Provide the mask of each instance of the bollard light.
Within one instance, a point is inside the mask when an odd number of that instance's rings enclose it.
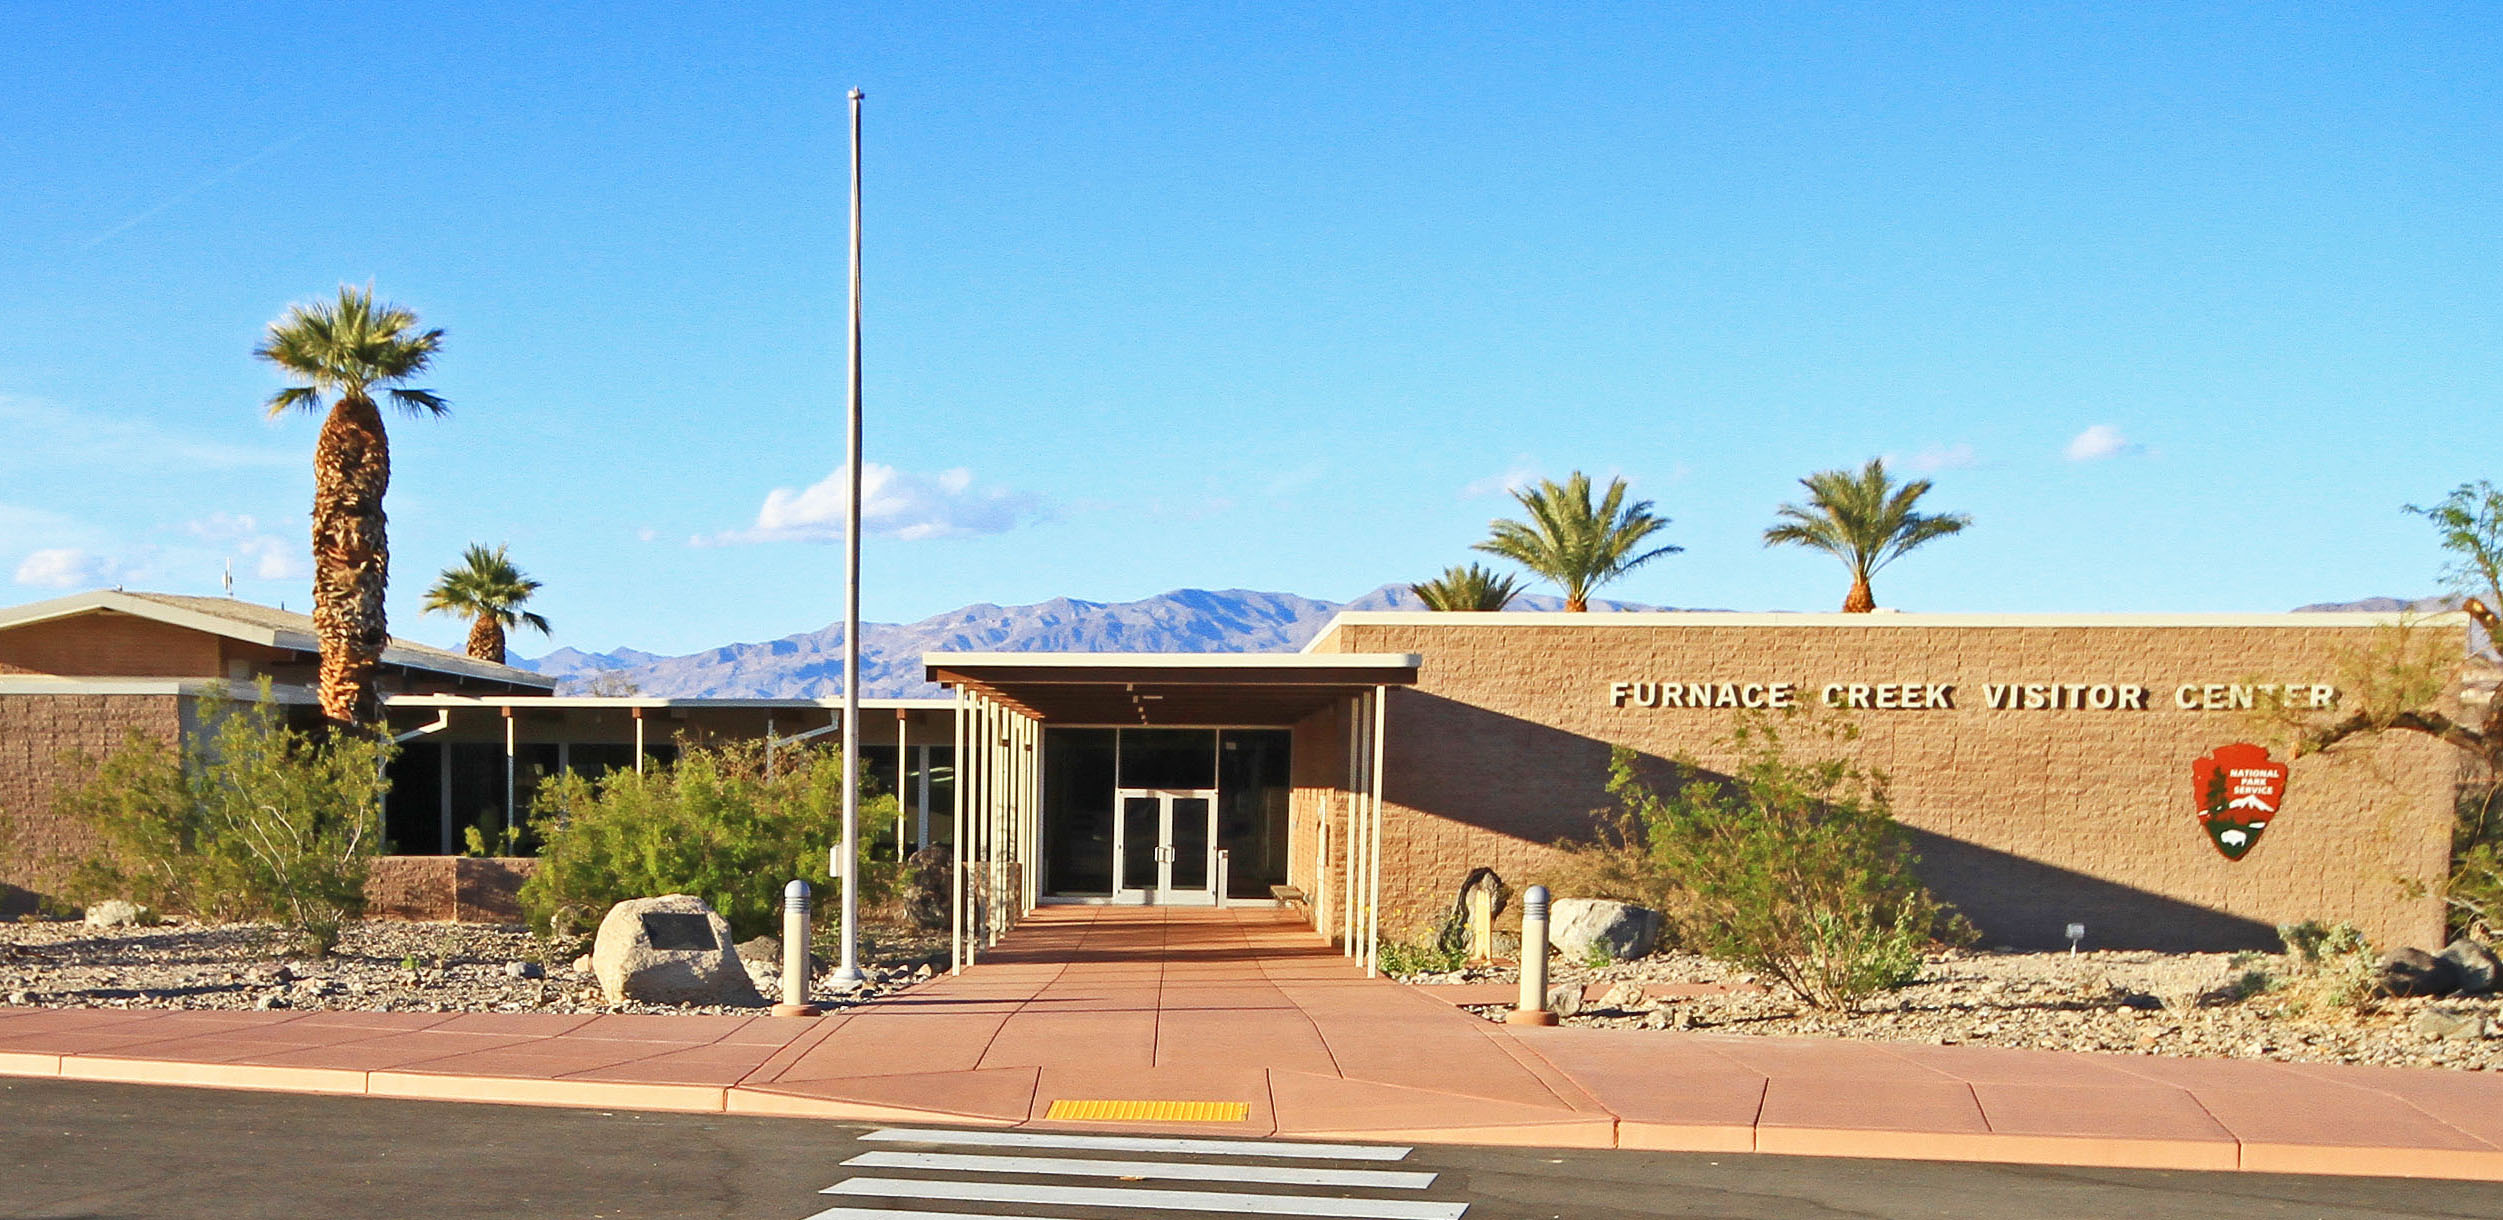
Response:
[[[820,1015],[821,1010],[809,1002],[810,968],[810,888],[804,880],[794,879],[785,886],[783,908],[782,1000],[771,1009],[774,1016],[809,1017]]]
[[[1517,1008],[1506,1017],[1510,1024],[1549,1026],[1557,1024],[1557,1016],[1546,1008],[1549,905],[1549,891],[1544,885],[1532,885],[1524,893],[1520,977],[1521,989]]]

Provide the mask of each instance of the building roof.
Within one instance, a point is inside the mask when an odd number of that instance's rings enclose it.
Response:
[[[1418,654],[1124,653],[937,652],[924,654],[925,678],[981,695],[1043,721],[1105,725],[1290,725],[1327,705],[1384,686],[1414,685],[1423,659]]]
[[[0,630],[94,613],[119,613],[272,648],[319,654],[319,644],[309,615],[229,598],[115,590],[100,590],[0,609]],[[489,662],[393,636],[380,659],[384,665],[542,689],[552,689],[558,680],[518,668]]]

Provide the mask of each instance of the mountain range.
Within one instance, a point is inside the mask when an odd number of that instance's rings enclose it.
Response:
[[[934,651],[1219,652],[1291,652],[1304,645],[1341,610],[1422,610],[1424,606],[1405,585],[1385,585],[1347,603],[1253,590],[1178,590],[1131,602],[1103,603],[1064,597],[1026,606],[971,605],[908,624],[863,623],[861,653],[862,693],[870,697],[944,697],[944,689],[923,681],[922,655]],[[534,659],[514,659],[516,666],[560,679],[560,694],[627,693],[676,698],[833,698],[841,695],[843,628],[838,624],[765,642],[732,644],[678,656],[662,656],[629,648],[599,653],[564,647]],[[1523,594],[1513,609],[1560,610],[1561,598]],[[1657,607],[1594,600],[1597,609],[1643,610]]]
[[[1423,610],[1423,605],[1405,585],[1385,585],[1346,603],[1254,590],[1178,590],[1131,602],[1105,603],[1065,597],[1024,606],[972,605],[910,623],[864,623],[862,634],[863,694],[870,697],[944,697],[944,690],[923,680],[922,655],[936,651],[1205,652],[1291,652],[1303,646],[1341,610]],[[765,642],[731,644],[679,656],[664,656],[629,648],[594,653],[568,647],[514,665],[558,678],[562,694],[637,694],[676,698],[833,698],[841,695],[843,628],[838,624]],[[2434,610],[2456,608],[2457,598],[2382,598],[2298,606],[2298,612]],[[1560,610],[1561,598],[1525,594],[1513,603],[1515,610]],[[1609,610],[1662,609],[1633,603],[1594,601],[1595,608]]]

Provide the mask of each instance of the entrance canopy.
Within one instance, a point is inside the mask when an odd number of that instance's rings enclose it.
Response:
[[[1385,686],[1414,686],[1422,658],[1417,654],[1216,654],[943,652],[924,654],[926,679],[978,695],[1039,721],[1072,725],[1289,727],[1318,710]]]

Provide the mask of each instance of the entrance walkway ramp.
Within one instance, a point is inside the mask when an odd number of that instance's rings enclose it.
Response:
[[[1614,1119],[1590,1095],[1498,1028],[1405,987],[1374,978],[1321,942],[1301,921],[1280,910],[1071,906],[1042,908],[968,970],[825,1021],[746,1081],[730,1100],[734,1110],[890,1121],[907,1117],[1044,1128],[1116,1125],[1127,1130],[1604,1147],[1613,1143]]]
[[[1050,907],[1033,914],[974,967],[826,1017],[175,1011],[0,1007],[0,1074],[434,1099],[829,1117],[882,1123],[1182,1135],[1782,1153],[2121,1167],[2423,1176],[2503,1181],[2503,1073],[2203,1060],[1651,1031],[1510,1027],[1488,1023],[1418,989],[1366,976],[1288,913],[1268,909]]]

